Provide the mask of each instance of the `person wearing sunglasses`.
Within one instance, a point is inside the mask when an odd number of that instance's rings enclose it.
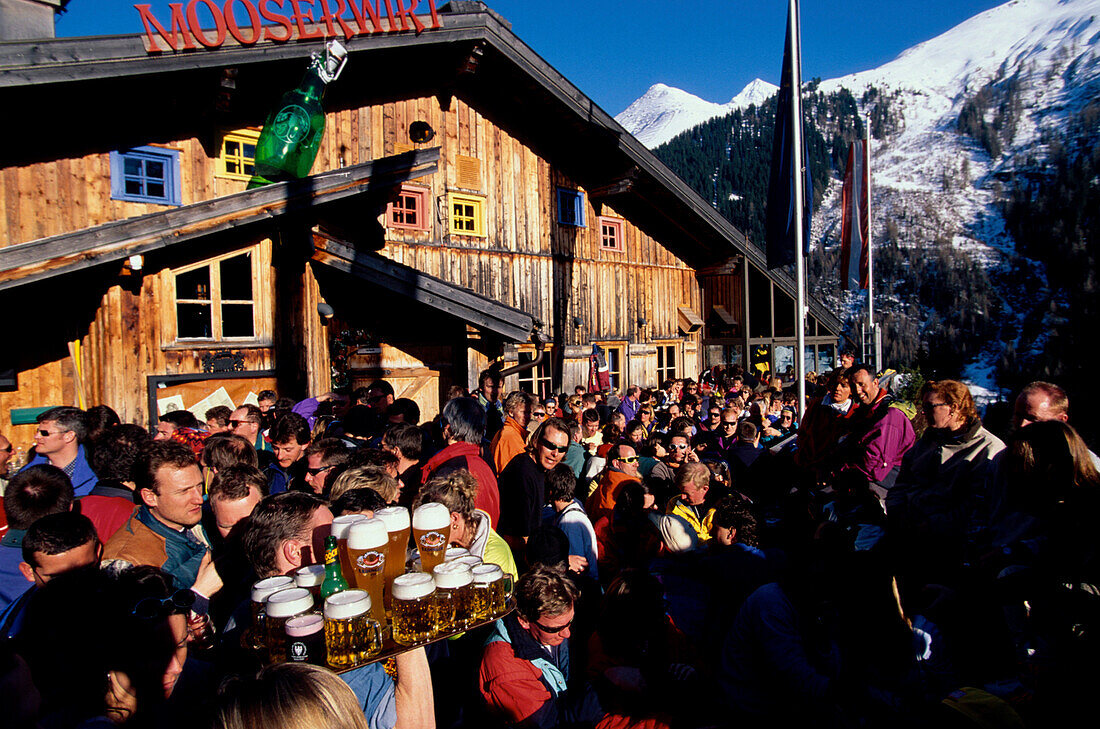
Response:
[[[62,469],[71,479],[75,496],[79,498],[90,493],[99,479],[91,468],[83,443],[87,437],[87,420],[84,411],[73,407],[56,407],[39,414],[37,418],[37,427],[34,434],[35,456],[26,466],[48,464]]]
[[[324,494],[329,475],[334,468],[349,461],[351,454],[351,450],[344,440],[333,438],[323,438],[311,442],[305,452],[306,466],[304,476],[304,480],[314,494],[320,495]]]
[[[549,418],[534,431],[528,444],[526,452],[515,457],[500,474],[499,487],[501,508],[499,524],[497,530],[515,551],[518,562],[522,562],[523,549],[529,535],[541,525],[542,508],[546,502],[545,489],[546,473],[560,463],[569,448],[570,439],[568,425],[560,418]]]
[[[929,562],[920,566],[932,578],[956,567],[967,541],[970,522],[968,508],[975,494],[985,493],[1000,460],[994,458],[1005,449],[1005,444],[984,427],[969,389],[965,383],[955,380],[927,381],[921,391],[922,412],[927,425],[921,436],[904,455],[895,483],[883,495],[872,485],[872,491],[885,501],[889,531],[901,539],[899,545],[909,549],[908,554],[928,555]]]
[[[639,457],[635,448],[631,444],[619,443],[609,449],[607,455],[607,465],[596,488],[588,498],[585,505],[589,517],[594,522],[605,516],[609,516],[614,508],[619,493],[624,483],[641,479],[639,472]]]
[[[569,694],[569,643],[578,595],[577,589],[561,569],[539,566],[524,574],[517,582],[515,591],[517,610],[494,624],[481,659],[478,682],[482,696],[492,712],[509,725],[551,727],[574,722],[593,724],[600,716],[578,716],[577,707],[590,705],[596,702],[581,702]]]
[[[692,450],[689,437],[681,433],[664,436],[666,454],[653,468],[648,479],[659,495],[670,495],[673,491],[673,484],[678,473],[686,462],[699,460],[697,454]]]

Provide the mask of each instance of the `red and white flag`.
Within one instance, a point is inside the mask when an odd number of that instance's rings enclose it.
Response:
[[[855,140],[850,148],[842,193],[841,268],[840,275],[842,290],[867,289],[869,284],[869,207],[866,167],[867,163],[867,140]]]

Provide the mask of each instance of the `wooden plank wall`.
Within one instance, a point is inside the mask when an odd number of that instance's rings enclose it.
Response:
[[[658,242],[626,221],[624,252],[601,250],[597,214],[620,217],[605,204],[598,210],[586,193],[585,228],[557,224],[556,188],[582,189],[502,128],[496,126],[460,99],[453,100],[451,113],[441,111],[435,98],[420,98],[386,104],[369,147],[386,153],[408,143],[407,125],[422,118],[435,128],[441,148],[440,170],[429,182],[436,211],[430,233],[390,229],[383,255],[525,311],[542,321],[547,332],[564,346],[606,339],[641,341],[677,338],[678,334],[677,308],[682,305],[701,311],[702,295],[693,270]],[[486,238],[448,234],[447,191],[476,193],[487,197]],[[481,159],[481,189],[458,188],[454,160],[457,154]],[[639,334],[636,323],[640,317],[649,321],[645,333]],[[582,320],[582,327],[571,326],[574,315]]]
[[[546,330],[561,346],[611,339],[639,342],[678,337],[676,307],[686,304],[702,314],[702,295],[693,271],[658,242],[626,221],[624,252],[600,250],[596,208],[586,194],[586,228],[565,227],[556,223],[556,186],[580,189],[542,158],[457,97],[445,112],[433,96],[330,112],[314,173],[389,155],[408,148],[407,126],[416,119],[427,121],[438,133],[430,145],[441,144],[440,171],[422,182],[429,184],[435,209],[430,234],[391,230],[383,255],[525,311],[541,320]],[[165,350],[163,318],[175,315],[164,291],[166,272],[149,270],[136,294],[114,285],[104,295],[88,329],[79,333],[87,404],[104,402],[117,408],[125,420],[141,422],[146,410],[145,375],[200,371],[201,350]],[[0,168],[0,245],[12,245],[164,209],[158,205],[117,201],[110,199],[110,161],[108,152],[94,152],[81,157]],[[75,401],[72,358],[52,355],[30,363],[19,374],[19,392],[0,394],[1,409]],[[218,135],[216,130],[196,130],[196,135],[164,146],[180,151],[182,203],[188,204],[243,190],[246,183],[214,177],[216,160],[208,156],[198,134]],[[447,191],[470,192],[487,196],[486,237],[448,236]],[[313,389],[326,389],[327,367],[327,349],[323,327],[311,326],[302,344],[307,355],[306,382]],[[460,155],[480,159],[480,189],[458,188],[455,160]],[[272,349],[246,350],[247,368],[275,367]],[[305,274],[304,315],[310,315],[319,298],[314,280]],[[172,266],[194,262],[185,250]],[[263,305],[266,322],[274,317],[269,299]],[[639,316],[650,322],[644,333],[636,330]],[[582,327],[571,326],[574,315],[583,321]],[[147,144],[150,140],[133,139],[132,146]],[[686,361],[687,370],[696,369],[699,363]],[[604,205],[599,214],[616,215]]]

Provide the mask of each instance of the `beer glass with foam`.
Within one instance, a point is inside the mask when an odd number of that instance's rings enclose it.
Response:
[[[351,589],[331,595],[324,603],[324,624],[325,644],[329,666],[338,669],[354,667],[363,664],[382,649],[381,625],[370,616],[371,608],[371,596],[364,590]]]
[[[295,572],[294,580],[297,587],[308,589],[313,596],[315,601],[319,601],[321,586],[325,577],[325,567],[322,563],[317,565],[308,565],[300,568]]]
[[[348,558],[347,543],[350,527],[357,522],[367,519],[366,515],[358,514],[350,514],[334,518],[331,527],[331,535],[336,537],[339,562],[342,574],[349,583],[354,569],[352,561]]]
[[[498,617],[506,612],[508,600],[511,596],[511,579],[499,565],[489,563],[476,566],[471,570],[475,588],[480,594],[477,606],[480,618]],[[487,603],[487,612],[479,612],[486,610]]]
[[[266,643],[265,610],[265,603],[267,598],[274,593],[295,586],[294,578],[281,575],[260,580],[253,584],[251,591],[251,615],[252,621],[249,636],[249,645],[257,649],[263,648]]]
[[[314,604],[313,595],[305,588],[292,587],[272,594],[267,599],[265,607],[266,615],[265,619],[269,659],[271,663],[281,663],[287,661],[286,648],[286,635],[285,626],[288,620],[312,611]]]
[[[435,567],[443,562],[449,541],[450,531],[450,513],[445,505],[434,502],[421,504],[412,515],[412,534],[419,554],[423,572],[431,575]]]
[[[381,520],[385,523],[388,535],[388,544],[384,569],[384,600],[387,612],[391,604],[391,590],[394,579],[404,573],[408,548],[411,523],[408,508],[397,506],[383,508],[375,512],[375,517]]]
[[[450,562],[435,566],[433,573],[433,578],[437,591],[441,593],[449,593],[454,607],[454,629],[459,630],[465,630],[478,621],[476,599],[471,568],[467,565],[457,562]]]
[[[389,547],[388,534],[385,523],[381,519],[373,518],[363,520],[352,525],[348,537],[348,550],[349,558],[354,567],[347,579],[352,586],[369,593],[371,601],[372,616],[381,623],[386,619],[383,600],[384,571],[388,556],[386,552]]]
[[[409,573],[396,577],[392,586],[392,629],[394,642],[407,646],[423,644],[451,630],[453,626],[454,608],[450,595],[437,592],[432,576],[422,573]]]

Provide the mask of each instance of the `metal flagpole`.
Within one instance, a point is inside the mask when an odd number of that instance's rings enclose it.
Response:
[[[873,290],[874,286],[872,233],[871,162],[871,146],[870,115],[868,111],[866,122],[865,134],[866,138],[866,153],[864,166],[865,174],[864,185],[867,203],[867,227],[865,244],[868,258],[868,322],[870,329],[876,374],[882,370],[881,355],[881,345],[878,328],[875,324]]]
[[[797,292],[796,303],[797,314],[796,331],[796,369],[799,422],[804,417],[806,404],[805,355],[806,289],[803,232],[804,206],[803,200],[804,192],[803,145],[802,134],[800,24],[798,0],[790,0],[789,10],[790,34],[792,41],[792,84],[791,103],[793,142],[792,146],[795,231],[795,265]]]

